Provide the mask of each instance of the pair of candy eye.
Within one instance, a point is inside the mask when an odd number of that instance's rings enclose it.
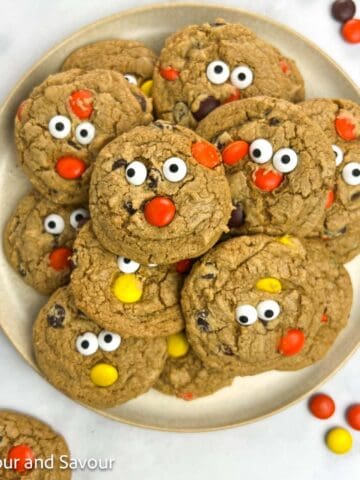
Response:
[[[49,214],[44,220],[44,228],[46,232],[55,235],[59,235],[64,231],[65,227],[65,223],[64,218],[57,214]],[[78,208],[71,213],[70,218],[70,225],[75,229],[79,228],[82,221],[89,218],[89,213],[86,209],[82,208]]]
[[[184,179],[187,173],[187,166],[184,160],[178,157],[169,157],[164,163],[162,168],[163,174],[166,179],[171,182],[178,182]],[[125,173],[127,182],[133,185],[138,186],[142,185],[145,181],[147,177],[148,172],[146,166],[142,162],[138,161],[132,161],[126,168]]]
[[[136,85],[138,85],[138,82],[136,78],[133,74],[132,74],[127,73],[123,75],[126,80],[131,84]]]
[[[356,186],[360,185],[360,162],[350,162],[343,168],[342,173],[342,177],[346,184],[352,186]],[[332,145],[332,148],[335,155],[336,166],[339,166],[343,161],[344,155],[342,150],[336,145]]]
[[[263,164],[267,162],[272,158],[273,165],[276,170],[282,173],[289,173],[293,171],[297,167],[298,163],[298,155],[293,149],[289,148],[282,148],[274,153],[272,145],[268,140],[264,139],[257,139],[250,144],[249,150],[249,154],[251,158],[254,162],[259,164]]]
[[[117,262],[119,270],[123,273],[134,273],[139,270],[140,266],[140,264],[128,258],[121,256],[117,257]],[[149,264],[148,267],[152,268],[158,266],[155,264]]]
[[[71,122],[69,118],[61,115],[58,115],[51,118],[48,127],[50,133],[54,138],[59,139],[65,139],[71,132],[72,126]],[[93,124],[89,122],[82,122],[76,127],[75,132],[75,136],[78,142],[83,145],[87,145],[91,143],[95,136],[95,128]]]
[[[237,88],[241,90],[249,87],[253,82],[254,75],[252,71],[249,67],[244,65],[235,67],[231,72],[229,66],[224,62],[220,60],[216,60],[208,64],[206,72],[207,77],[210,82],[217,85],[223,84],[230,78],[231,83]]]
[[[112,352],[118,349],[121,343],[121,339],[120,335],[105,330],[100,332],[98,336],[91,332],[87,332],[77,337],[76,344],[76,348],[79,353],[85,356],[90,356],[97,352],[99,348],[106,352]]]
[[[269,322],[276,319],[280,315],[281,309],[279,303],[273,300],[266,300],[259,303],[256,308],[254,306],[247,304],[238,306],[235,313],[236,317],[236,321],[243,326],[248,326],[254,324],[258,318],[265,322]]]

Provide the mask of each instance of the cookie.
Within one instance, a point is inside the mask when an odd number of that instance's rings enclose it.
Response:
[[[300,104],[304,111],[311,119],[317,123],[327,136],[333,147],[336,165],[336,173],[334,187],[328,203],[322,236],[329,251],[342,263],[346,263],[360,253],[360,106],[349,100],[325,99],[313,99]]]
[[[65,469],[60,460],[60,456],[70,457],[69,449],[63,437],[54,431],[48,426],[38,420],[12,411],[0,410],[0,474],[2,480],[17,480],[24,477],[29,480],[68,480],[72,477],[70,469]],[[49,458],[52,464],[48,463],[49,468],[45,468],[44,461],[49,462]]]
[[[148,338],[122,337],[115,333],[104,330],[76,308],[68,287],[62,287],[55,292],[44,307],[40,311],[33,328],[33,343],[36,360],[40,369],[50,383],[73,399],[93,407],[104,408],[121,404],[149,390],[156,381],[162,371],[166,357],[166,340],[162,338]]]
[[[106,70],[95,70],[88,72],[75,69],[49,76],[41,85],[34,89],[27,100],[20,105],[15,121],[15,140],[20,163],[36,190],[55,203],[76,204],[87,201],[89,183],[94,161],[101,148],[113,138],[137,125],[149,123],[152,119],[151,111],[152,107],[151,102],[136,86],[128,83],[120,73]]]
[[[10,264],[21,276],[25,282],[43,294],[50,294],[59,287],[67,283],[70,277],[72,248],[73,242],[77,232],[90,215],[86,206],[61,206],[50,201],[36,192],[31,192],[21,199],[6,226],[4,233],[4,250]]]
[[[84,70],[103,69],[113,70],[123,74],[128,81],[140,87],[147,81],[152,79],[154,69],[157,58],[155,53],[150,49],[140,42],[133,40],[118,39],[114,40],[106,40],[100,41],[80,47],[68,56],[62,66],[61,70],[63,71],[75,68],[79,68]]]
[[[168,340],[168,357],[163,370],[155,386],[156,389],[168,395],[176,396],[187,401],[193,400],[200,397],[209,395],[232,383],[233,376],[222,370],[217,370],[206,367],[188,344],[185,335],[182,334],[185,339],[186,348],[179,352],[179,343],[182,340],[180,335],[173,335]]]
[[[271,235],[293,234],[301,237],[318,235],[321,231],[325,215],[325,208],[329,192],[333,187],[335,168],[331,146],[326,136],[317,125],[305,116],[301,107],[292,104],[284,100],[265,97],[258,97],[233,102],[214,111],[199,124],[197,133],[217,145],[221,151],[227,178],[229,182],[234,207],[229,225],[235,234],[264,233]]]
[[[159,121],[147,126],[138,127],[122,135],[105,147],[98,156],[91,181],[90,194],[90,206],[95,234],[104,247],[116,254],[124,256],[144,265],[151,263],[160,264],[171,264],[183,259],[197,257],[213,246],[225,230],[232,208],[229,188],[225,176],[220,156],[216,148],[188,129]]]
[[[176,266],[141,265],[127,258],[113,254],[103,248],[93,233],[90,223],[83,227],[76,240],[74,247],[75,254],[72,259],[75,267],[71,277],[71,288],[74,295],[74,301],[78,308],[97,323],[104,328],[125,335],[149,337],[165,336],[183,330],[184,324],[179,304],[180,292],[184,277],[176,271]]]
[[[304,99],[304,81],[294,61],[285,57],[275,48],[258,37],[250,30],[239,24],[226,24],[222,19],[212,24],[196,25],[188,26],[168,38],[160,55],[158,65],[155,69],[153,92],[154,105],[159,118],[194,128],[199,121],[222,104],[243,98],[265,95],[297,102]]]
[[[329,346],[318,345],[317,339],[322,337],[321,329],[326,325],[327,331],[337,327],[337,333],[346,323],[351,302],[351,288],[348,283],[341,284],[341,278],[347,278],[344,269],[339,275],[339,266],[335,266],[323,256],[318,264],[314,262],[314,256],[297,238],[284,236],[277,239],[263,235],[235,238],[220,244],[197,262],[186,280],[182,293],[182,306],[189,340],[196,353],[208,367],[226,370],[237,375],[253,375],[265,371],[280,368],[294,370],[301,368],[307,354],[306,364],[320,358]],[[332,287],[333,296],[329,306],[329,283],[340,277]],[[327,323],[323,322],[325,313],[329,318]],[[339,301],[335,308],[331,302]],[[323,274],[329,275],[329,281]]]

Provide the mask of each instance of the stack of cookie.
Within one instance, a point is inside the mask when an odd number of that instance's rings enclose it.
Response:
[[[14,268],[38,291],[52,295],[39,314],[33,329],[34,352],[40,369],[52,384],[73,398],[95,407],[113,407],[154,388],[187,400],[207,395],[231,383],[236,376],[254,375],[270,370],[296,370],[322,359],[347,323],[352,301],[352,285],[343,264],[360,253],[360,106],[348,100],[319,99],[304,101],[304,81],[294,61],[244,27],[218,20],[211,24],[189,26],[167,39],[158,60],[153,52],[138,42],[121,40],[104,41],[80,48],[65,61],[61,72],[48,77],[20,106],[15,121],[16,142],[20,163],[36,190],[21,200],[5,231],[6,254]]]

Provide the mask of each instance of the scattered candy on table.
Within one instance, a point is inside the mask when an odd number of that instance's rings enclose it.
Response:
[[[360,430],[360,404],[353,404],[347,411],[346,418],[348,423],[352,428],[356,430]]]
[[[352,437],[348,430],[343,428],[337,427],[332,429],[327,433],[326,438],[326,442],[327,446],[333,453],[340,454],[344,454],[350,451],[352,447]]]
[[[360,19],[355,19],[353,18],[356,12],[356,6],[353,0],[337,0],[332,4],[331,11],[332,15],[334,19],[342,23],[343,23],[342,30],[342,34],[344,39],[349,43],[355,44],[360,42]]]
[[[316,394],[310,399],[309,406],[311,413],[316,417],[320,419],[326,419],[330,418],[333,414],[335,410],[335,403],[333,399],[329,396],[325,394]]]

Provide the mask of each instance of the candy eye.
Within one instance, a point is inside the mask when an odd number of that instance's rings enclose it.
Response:
[[[84,208],[78,208],[71,213],[70,218],[70,222],[71,226],[75,229],[79,228],[79,227],[84,219],[88,219],[90,216],[88,211]]]
[[[58,139],[63,139],[67,137],[70,133],[71,131],[71,124],[70,120],[66,117],[64,116],[59,115],[52,117],[50,121],[49,122],[48,127],[50,134],[54,137]]]
[[[273,160],[273,165],[275,169],[282,173],[289,173],[293,171],[297,167],[298,163],[298,155],[293,149],[289,148],[282,148],[277,151],[274,155]]]
[[[91,143],[95,136],[95,128],[92,123],[88,122],[82,122],[76,127],[75,134],[76,138],[79,143],[83,145],[87,145]]]
[[[252,70],[249,67],[245,66],[237,66],[231,73],[231,83],[240,90],[248,88],[253,82],[253,78],[254,78]]]
[[[267,322],[276,319],[279,315],[281,310],[280,306],[277,301],[271,300],[261,301],[257,306],[257,314],[260,319]]]
[[[246,326],[254,324],[257,320],[257,312],[256,308],[251,305],[241,305],[236,308],[236,321],[241,325]]]
[[[90,332],[86,332],[86,333],[77,337],[76,344],[76,348],[79,353],[85,356],[89,356],[93,354],[98,350],[99,346],[98,338],[97,337],[94,333]]]
[[[271,144],[268,140],[264,139],[257,139],[250,144],[249,151],[250,156],[254,162],[261,164],[268,162],[271,158],[273,154],[273,149]]]
[[[135,76],[131,74],[127,73],[125,75],[124,73],[124,78],[131,84],[137,85],[137,80]]]
[[[119,270],[124,273],[133,273],[137,271],[140,267],[140,264],[132,260],[125,257],[119,256],[117,260]]]
[[[225,62],[218,60],[210,63],[207,67],[206,73],[209,81],[214,84],[221,84],[225,83],[228,79],[230,75],[230,71],[228,66]]]
[[[45,218],[44,223],[44,227],[46,232],[51,234],[58,235],[62,233],[64,231],[65,225],[64,219],[59,215],[55,214],[50,214]]]
[[[120,346],[121,342],[121,338],[118,334],[107,331],[101,331],[98,337],[98,342],[100,349],[106,352],[110,352],[114,351]]]
[[[176,157],[172,157],[167,159],[164,163],[163,167],[163,171],[165,178],[171,182],[178,182],[182,180],[186,176],[187,172],[187,167],[185,161],[180,158]]]
[[[144,183],[146,179],[147,175],[147,170],[144,164],[138,161],[132,161],[127,167],[125,171],[126,178],[128,182],[129,183],[133,185],[138,186]]]
[[[344,156],[343,152],[340,147],[334,144],[332,146],[333,151],[335,155],[335,158],[336,166],[339,166],[343,161]]]
[[[347,184],[352,186],[356,186],[360,184],[360,163],[358,162],[350,162],[344,167],[342,172],[342,176],[344,180]]]

